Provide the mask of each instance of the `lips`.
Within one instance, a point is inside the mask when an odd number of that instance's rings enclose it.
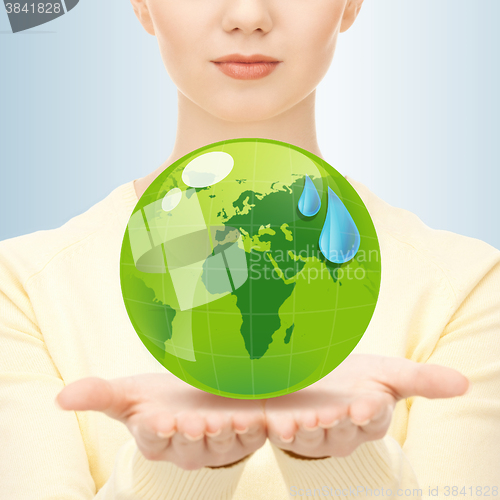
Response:
[[[259,54],[255,54],[247,56],[240,54],[229,54],[231,55],[224,56],[214,60],[211,62],[225,62],[248,63],[271,62],[280,62],[279,60],[270,56]]]
[[[256,54],[248,56],[240,54],[231,54],[212,61],[221,72],[235,79],[246,80],[250,80],[259,79],[267,76],[275,70],[278,65],[282,62],[273,57],[260,54]]]

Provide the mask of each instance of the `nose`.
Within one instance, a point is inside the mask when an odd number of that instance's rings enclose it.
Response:
[[[271,15],[268,4],[269,0],[227,0],[227,6],[225,9],[223,21],[222,25],[224,30],[229,33],[238,30],[247,35],[251,34],[255,31],[266,33],[272,29],[273,24]]]

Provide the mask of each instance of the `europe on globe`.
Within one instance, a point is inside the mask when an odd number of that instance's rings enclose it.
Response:
[[[301,148],[284,142],[255,138],[243,138],[214,143],[191,152],[168,167],[150,184],[132,212],[123,239],[120,258],[120,277],[123,300],[132,325],[149,352],[169,371],[192,386],[220,396],[244,399],[260,399],[274,397],[300,390],[317,381],[335,369],[352,351],[365,333],[374,312],[380,290],[381,268],[380,249],[374,225],[362,200],[346,179],[324,160]]]

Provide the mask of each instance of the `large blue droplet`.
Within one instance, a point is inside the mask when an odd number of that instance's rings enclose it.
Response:
[[[314,184],[307,174],[305,177],[305,182],[303,191],[298,203],[298,208],[301,214],[308,217],[311,217],[315,215],[319,212],[321,205],[321,200],[317,190]]]
[[[353,258],[359,250],[360,242],[360,235],[356,225],[352,217],[341,200],[329,186],[328,188],[328,203],[326,219],[320,236],[319,245],[321,251],[327,260],[334,263],[341,264],[347,262]]]

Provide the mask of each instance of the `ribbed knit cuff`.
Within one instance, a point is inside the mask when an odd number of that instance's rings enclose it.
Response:
[[[213,469],[206,467],[196,470],[185,470],[170,462],[162,461],[151,461],[146,459],[139,450],[134,439],[130,439],[122,446],[117,454],[113,474],[104,488],[109,493],[109,497],[117,500],[184,500],[191,499],[218,500],[231,500],[244,467],[251,455],[247,456],[243,461],[227,467]],[[102,496],[103,499],[109,498],[107,493]]]
[[[399,445],[392,437],[387,436],[380,440],[366,442],[361,445],[351,454],[345,457],[330,457],[313,460],[302,459],[291,456],[272,443],[272,448],[291,496],[306,496],[309,489],[312,495],[315,491],[317,496],[327,496],[331,498],[345,498],[346,495],[359,497],[388,496],[398,497],[397,490],[410,488],[414,494],[409,498],[421,498],[417,481],[414,472]]]

